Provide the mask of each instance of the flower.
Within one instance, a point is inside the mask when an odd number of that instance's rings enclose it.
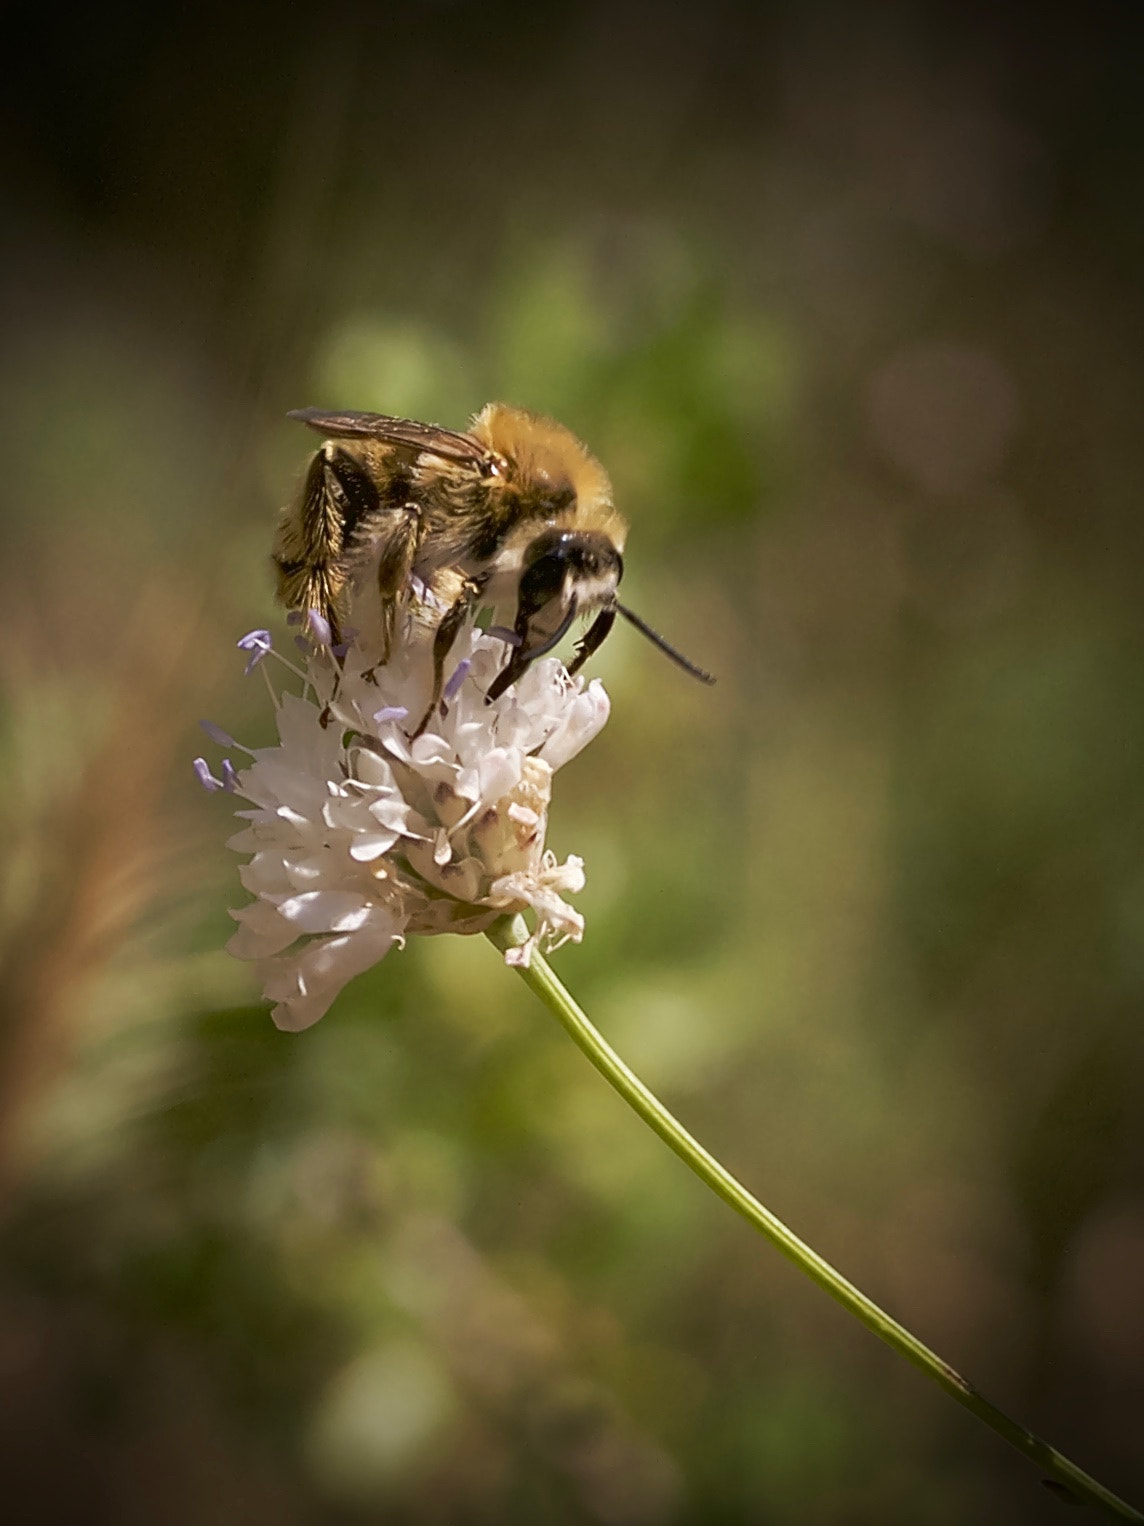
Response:
[[[239,876],[254,900],[231,914],[240,925],[227,946],[239,958],[255,960],[278,1027],[301,1031],[321,1018],[343,986],[413,934],[477,933],[506,913],[531,910],[536,921],[528,941],[505,954],[508,963],[527,965],[534,950],[581,940],[584,918],[562,898],[584,887],[583,860],[571,855],[562,865],[544,845],[553,774],[601,730],[610,709],[600,680],[571,679],[557,658],[540,659],[497,701],[488,703],[484,693],[505,662],[507,642],[468,626],[453,646],[454,669],[429,729],[411,741],[404,726],[423,712],[429,693],[430,649],[426,633],[403,644],[385,666],[371,665],[366,651],[352,645],[339,661],[328,646],[329,634],[310,624],[304,671],[280,656],[262,630],[238,642],[254,664],[271,655],[302,678],[302,693],[276,693],[278,745],[249,752],[250,764],[236,771],[227,759],[217,780],[202,758],[194,766],[205,788],[228,790],[250,803],[237,814],[248,822],[227,845],[251,856]],[[204,722],[213,741],[237,746],[225,732]]]

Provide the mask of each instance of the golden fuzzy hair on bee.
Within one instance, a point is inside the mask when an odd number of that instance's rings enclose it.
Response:
[[[525,409],[495,402],[486,404],[471,420],[470,433],[507,462],[506,488],[525,482],[534,487],[550,485],[557,496],[563,488],[570,489],[568,506],[562,505],[554,517],[558,522],[574,514],[577,526],[586,531],[598,531],[608,536],[617,549],[622,551],[628,527],[626,522],[614,507],[611,482],[602,465],[572,431],[553,419]]]
[[[304,408],[289,415],[324,435],[324,443],[311,459],[300,495],[281,517],[272,555],[280,598],[289,608],[317,614],[337,643],[353,599],[375,612],[377,663],[388,662],[402,612],[431,625],[433,674],[429,703],[412,736],[422,735],[443,695],[446,659],[459,630],[480,606],[503,609],[512,622],[512,654],[487,691],[493,701],[519,678],[530,664],[553,649],[580,616],[594,617],[577,644],[567,671],[575,676],[621,616],[693,676],[712,681],[616,598],[628,525],[614,507],[610,480],[599,462],[570,430],[551,418],[501,403],[489,403],[474,416],[467,433],[394,415]]]

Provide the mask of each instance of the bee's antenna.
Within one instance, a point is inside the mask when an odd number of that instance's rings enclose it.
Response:
[[[715,684],[715,677],[692,662],[672,646],[661,636],[632,611],[614,599],[611,606],[666,655],[685,671],[706,684]]]

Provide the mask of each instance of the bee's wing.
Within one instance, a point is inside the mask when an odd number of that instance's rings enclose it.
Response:
[[[315,408],[305,408],[289,412],[286,417],[303,423],[329,438],[375,438],[393,446],[414,452],[431,454],[453,461],[476,464],[487,458],[487,448],[472,436],[418,421],[367,412],[328,412]]]

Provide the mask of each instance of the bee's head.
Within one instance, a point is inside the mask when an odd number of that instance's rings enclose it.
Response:
[[[526,547],[522,556],[518,586],[515,631],[518,663],[528,662],[548,651],[560,640],[577,616],[612,603],[623,571],[622,554],[610,539],[601,532],[552,527],[540,532]]]
[[[549,528],[533,539],[522,558],[514,638],[515,652],[488,690],[488,698],[495,701],[525,670],[529,664],[555,647],[579,614],[601,611],[580,643],[570,671],[574,673],[603,640],[619,614],[675,662],[703,682],[715,682],[711,676],[691,662],[617,599],[616,592],[623,573],[623,557],[615,544],[603,532]]]
[[[622,554],[606,535],[599,532],[551,528],[535,537],[525,551],[522,561],[519,595],[519,610],[532,614],[555,603],[563,614],[565,606],[574,603],[580,613],[611,602],[623,573]]]

